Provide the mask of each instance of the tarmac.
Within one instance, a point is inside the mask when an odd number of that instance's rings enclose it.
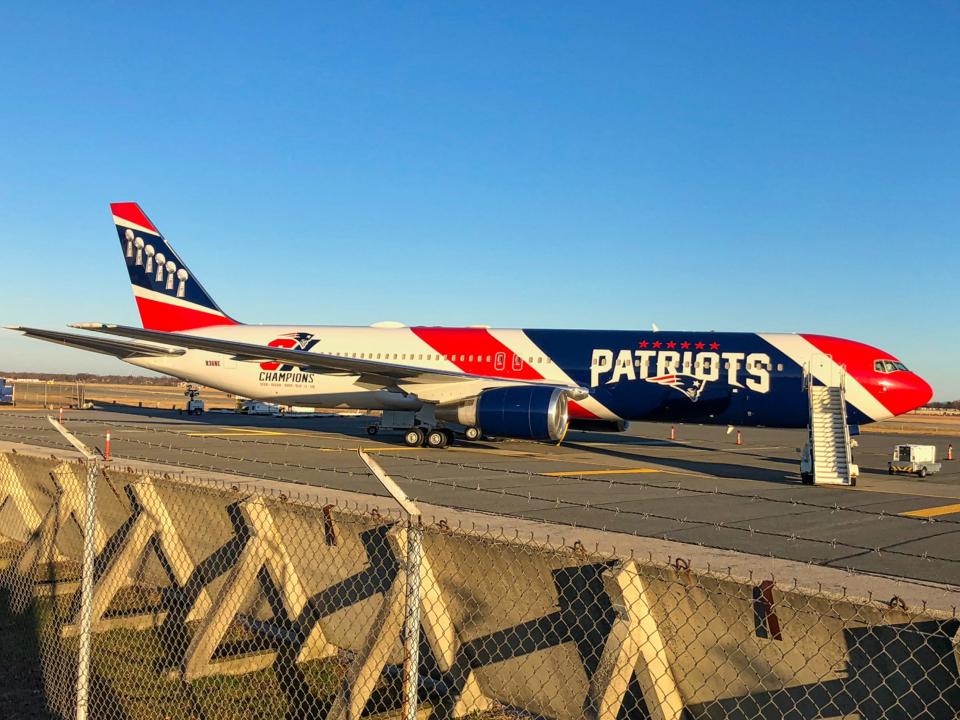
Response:
[[[436,506],[487,514],[494,527],[498,516],[542,521],[563,526],[601,530],[616,536],[647,537],[960,588],[960,461],[944,462],[942,471],[925,479],[887,475],[886,463],[895,443],[935,444],[942,458],[949,443],[960,448],[960,435],[914,436],[883,432],[859,435],[854,458],[862,470],[857,487],[806,487],[799,481],[799,457],[804,431],[744,428],[742,446],[721,426],[676,425],[676,440],[670,441],[670,425],[637,423],[625,434],[570,433],[561,446],[519,441],[460,443],[443,451],[403,447],[399,434],[366,435],[367,417],[272,418],[213,413],[194,418],[174,412],[117,405],[109,410],[65,411],[65,425],[86,443],[105,450],[105,435],[110,432],[113,463],[129,459],[379,496],[385,494],[360,461],[356,448],[369,450],[413,499]],[[0,440],[62,449],[67,445],[44,418],[51,412],[15,410],[0,412]]]

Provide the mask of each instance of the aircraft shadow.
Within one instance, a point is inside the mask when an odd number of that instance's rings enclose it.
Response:
[[[602,455],[638,462],[647,462],[673,469],[725,478],[744,479],[781,484],[799,484],[799,471],[789,472],[740,464],[695,460],[649,455],[637,452],[626,452],[616,449],[585,444],[566,442],[567,447]],[[717,449],[701,448],[701,449],[717,452]]]

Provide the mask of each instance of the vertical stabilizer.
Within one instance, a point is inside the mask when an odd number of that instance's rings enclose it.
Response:
[[[223,312],[206,291],[193,274],[136,203],[111,203],[111,210],[143,327],[147,329],[174,332],[219,325],[234,325],[238,323]]]

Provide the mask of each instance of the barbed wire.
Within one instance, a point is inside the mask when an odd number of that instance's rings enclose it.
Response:
[[[416,483],[441,486],[457,490],[546,503],[559,507],[610,513],[648,520],[660,520],[679,524],[681,528],[688,525],[756,536],[782,539],[792,543],[808,543],[851,551],[856,555],[875,554],[879,557],[885,554],[917,560],[960,564],[960,559],[939,556],[926,553],[918,554],[881,546],[874,547],[841,541],[835,538],[827,540],[805,536],[797,533],[786,533],[694,519],[657,513],[597,505],[535,495],[531,492],[524,493],[504,488],[495,489],[419,477],[392,472],[393,478]],[[349,476],[370,476],[369,471],[316,466],[221,454],[201,449],[155,443],[134,438],[124,438],[124,442],[146,447],[216,458],[230,461],[291,468],[321,473],[325,472]],[[181,458],[176,461],[177,465],[195,469],[290,483],[314,488],[323,486],[282,476],[187,462]],[[672,540],[704,547],[756,554],[739,546],[679,540]],[[124,458],[163,464],[170,463],[154,456],[141,456],[125,453]],[[469,506],[447,501],[443,504],[453,509],[474,512],[485,512]],[[836,568],[835,560],[806,560],[807,564]],[[581,528],[590,526],[562,520],[533,520]],[[633,536],[658,537],[671,542],[669,534],[647,534],[634,531]],[[878,519],[916,520],[911,518],[881,514],[871,514]],[[99,437],[99,434],[79,430],[78,435]],[[665,488],[683,493],[684,489],[669,487]],[[36,436],[23,436],[31,440],[43,439]],[[847,567],[848,572],[857,572],[854,568]],[[608,531],[605,526],[596,529]],[[766,499],[758,496],[757,501]]]
[[[607,477],[602,480],[585,473],[562,476],[586,483],[611,488],[650,489],[672,491],[680,490],[691,495],[723,497],[754,502],[760,501],[818,510],[828,510],[832,513],[848,513],[871,517],[892,517],[882,511],[878,513],[858,507],[843,506],[838,503],[827,505],[793,497],[787,499],[722,490],[715,486],[711,489],[692,487],[678,483],[674,485],[645,481],[628,482]],[[558,477],[549,473],[512,468],[493,467],[484,465],[417,456],[415,462],[468,470],[526,477],[538,477],[556,481]],[[257,445],[274,448],[284,447],[327,452],[354,452],[356,447],[329,447],[300,443],[260,440],[253,438],[221,437],[217,439],[228,444]],[[932,517],[917,517],[894,515],[898,518],[910,522],[926,524],[960,525],[960,520]],[[278,464],[272,461],[246,456],[231,456],[217,453],[213,456],[239,461]],[[323,471],[340,472],[335,468],[317,467],[291,463],[279,463],[283,466]],[[165,428],[151,428],[151,432],[174,435],[183,439],[185,433]],[[389,449],[365,448],[367,452],[376,453],[389,452]],[[102,421],[86,418],[75,420],[81,422],[103,424]],[[36,416],[9,414],[8,417],[36,418]],[[120,421],[113,425],[135,425],[130,422]],[[172,451],[182,449],[171,444],[168,448]],[[124,437],[123,442],[130,442],[130,438]],[[714,477],[704,473],[701,477]]]

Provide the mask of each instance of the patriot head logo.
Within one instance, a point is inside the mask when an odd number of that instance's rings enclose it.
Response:
[[[697,402],[699,398],[709,381],[690,374],[680,373],[673,373],[649,378],[645,378],[647,382],[655,383],[676,389],[684,395],[692,402]]]
[[[306,352],[312,349],[319,342],[319,338],[315,339],[313,334],[305,332],[297,332],[283,335],[266,344],[270,347],[300,350]],[[289,372],[293,370],[295,366],[286,364],[282,365],[277,362],[265,362],[261,364],[261,369],[271,371]]]

